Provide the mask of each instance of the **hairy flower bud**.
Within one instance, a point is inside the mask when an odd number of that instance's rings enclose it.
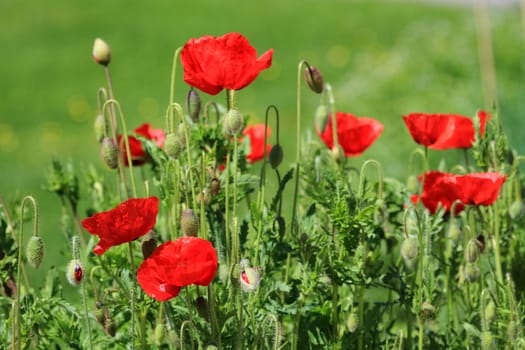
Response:
[[[481,334],[481,349],[486,350],[495,350],[495,343],[493,334],[489,331],[483,331]]]
[[[426,301],[424,302],[423,302],[421,306],[420,315],[424,320],[431,319],[434,317],[436,309],[435,308],[432,304]]]
[[[480,271],[478,266],[474,263],[467,263],[464,268],[464,272],[463,270],[465,280],[468,282],[473,282],[479,279],[480,275]]]
[[[400,252],[405,261],[411,261],[415,259],[417,257],[418,253],[418,242],[417,238],[412,236],[407,238],[403,241],[401,245]]]
[[[108,137],[103,137],[100,147],[101,156],[104,163],[111,169],[116,169],[118,166],[118,150],[117,146],[112,138]]]
[[[519,335],[521,327],[520,326],[519,322],[516,320],[510,320],[507,326],[507,331],[506,333],[508,338],[513,341],[517,339]]]
[[[319,94],[323,91],[324,88],[323,77],[320,71],[316,68],[312,66],[308,66],[305,70],[305,79],[307,84],[312,91]]]
[[[237,108],[231,108],[227,113],[224,118],[223,125],[224,132],[228,135],[233,136],[237,134],[242,130],[243,124],[243,116]]]
[[[101,142],[103,138],[107,135],[107,124],[105,119],[103,115],[102,114],[98,114],[95,119],[94,124],[94,128],[96,140],[99,142]]]
[[[259,272],[260,268],[253,268],[249,266],[249,262],[247,259],[243,259],[240,264],[241,270],[239,277],[239,281],[242,288],[244,292],[249,292],[253,291],[257,289],[260,283],[260,274]]]
[[[480,250],[476,239],[470,239],[467,243],[465,250],[464,257],[465,255],[465,261],[468,263],[474,263],[478,258],[480,254]]]
[[[357,329],[359,325],[359,321],[358,316],[355,312],[351,312],[346,322],[346,324],[347,328],[350,333],[354,333]]]
[[[166,153],[169,157],[173,159],[177,159],[184,148],[184,146],[179,136],[175,133],[169,133],[166,137],[164,147]]]
[[[496,311],[496,306],[493,300],[491,300],[485,305],[484,315],[487,322],[490,323],[496,318],[496,314],[497,310]]]
[[[69,283],[73,286],[78,286],[81,282],[83,278],[83,268],[79,260],[78,259],[74,259],[69,262],[66,272],[66,276]]]
[[[26,252],[28,263],[34,268],[38,268],[42,262],[44,257],[44,242],[42,238],[38,236],[32,236],[29,241],[26,248]]]
[[[94,43],[93,52],[93,57],[96,62],[102,65],[106,66],[110,63],[111,51],[111,50],[108,44],[103,40],[99,38],[97,38]]]
[[[182,213],[180,222],[182,231],[185,236],[197,236],[199,231],[200,223],[199,224],[199,219],[195,213],[194,210],[190,209],[185,209]]]
[[[417,193],[418,191],[419,186],[419,182],[416,176],[414,175],[410,175],[407,179],[407,191],[410,193]]]
[[[449,225],[447,234],[448,238],[454,242],[458,241],[459,237],[460,239],[461,231],[458,224],[457,224],[456,220],[452,220]]]
[[[189,91],[187,97],[187,107],[188,113],[193,122],[196,123],[198,122],[200,113],[201,111],[201,100],[199,95],[196,90],[192,87]]]
[[[163,323],[158,323],[155,328],[154,331],[154,337],[155,345],[160,346],[163,344],[166,338],[166,328]]]
[[[115,336],[117,327],[113,319],[109,314],[110,313],[106,313],[106,316],[104,322],[104,331],[109,335],[113,337]]]
[[[510,217],[514,220],[518,219],[522,216],[525,211],[525,207],[522,201],[520,200],[515,200],[511,205],[509,208],[509,213]]]
[[[283,159],[283,149],[281,145],[279,144],[275,144],[271,149],[269,155],[269,161],[272,168],[272,169],[276,169],[281,163]]]

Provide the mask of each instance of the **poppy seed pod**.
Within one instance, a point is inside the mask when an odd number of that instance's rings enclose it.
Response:
[[[478,243],[476,239],[472,239],[467,242],[467,244],[465,248],[465,252],[464,257],[465,255],[465,261],[469,263],[474,263],[478,258],[480,254],[480,249],[478,245]]]
[[[100,154],[103,161],[110,169],[116,169],[118,166],[118,149],[113,139],[105,136],[102,140],[100,147]]]
[[[83,268],[80,262],[80,260],[76,259],[72,259],[68,265],[66,272],[66,276],[69,283],[73,286],[78,286],[81,282],[83,278]]]
[[[44,253],[44,242],[41,237],[36,236],[32,236],[29,241],[26,248],[27,259],[29,264],[34,268],[38,268],[43,261]]]
[[[316,68],[312,66],[308,66],[305,70],[305,79],[307,83],[307,84],[312,91],[318,94],[322,93],[324,86],[323,77],[320,71]]]
[[[103,115],[102,114],[98,114],[95,119],[94,124],[94,129],[97,142],[101,142],[103,138],[107,135],[107,124],[105,119]]]
[[[237,108],[231,108],[227,113],[224,118],[223,125],[224,131],[227,135],[234,136],[242,130],[243,124],[243,116]]]
[[[173,133],[169,133],[166,137],[166,138],[164,146],[165,151],[168,156],[173,159],[177,159],[184,148],[184,146],[180,138],[177,134]]]
[[[111,54],[111,50],[108,44],[103,40],[99,38],[97,38],[94,43],[93,50],[93,57],[96,62],[101,65],[106,66],[110,63]]]
[[[276,169],[281,163],[283,159],[283,149],[281,145],[279,144],[275,144],[271,149],[269,155],[269,161],[272,168],[272,169]]]
[[[196,123],[198,122],[200,113],[201,111],[201,100],[199,95],[196,90],[192,87],[189,91],[187,97],[187,107],[188,113],[193,122]]]
[[[181,227],[182,231],[185,236],[192,236],[194,237],[198,235],[199,228],[200,226],[199,219],[195,213],[194,210],[190,209],[185,209],[182,214],[181,217]]]

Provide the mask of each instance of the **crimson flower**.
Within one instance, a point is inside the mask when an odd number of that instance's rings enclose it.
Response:
[[[160,129],[152,129],[149,123],[145,123],[134,129],[134,133],[138,135],[142,136],[147,139],[155,141],[158,147],[162,147],[164,143],[165,139],[165,134],[164,130]],[[147,155],[144,149],[140,140],[135,137],[130,135],[128,139],[130,149],[132,165],[135,166],[143,165],[148,159]],[[118,135],[117,141],[122,154],[125,166],[129,166],[129,164],[125,144],[122,135]]]
[[[342,148],[346,156],[357,156],[363,153],[379,136],[383,129],[383,125],[378,121],[374,119],[366,117],[362,117],[358,118],[351,114],[340,112],[336,112],[336,119],[338,143]],[[318,134],[328,148],[332,149],[334,145],[332,126],[332,119],[329,114],[327,123],[323,130],[317,130]]]
[[[177,296],[182,287],[193,284],[204,286],[210,285],[215,276],[218,265],[217,254],[215,249],[209,241],[197,237],[189,236],[185,236],[173,241],[169,241],[159,246],[140,266],[137,273],[137,277],[138,281],[145,293],[159,301],[165,301]]]
[[[250,153],[246,157],[249,162],[253,163],[264,158],[265,147],[265,143],[266,145],[266,151],[267,155],[270,151],[272,146],[268,144],[264,141],[265,131],[265,124],[257,124],[257,125],[246,127],[243,132],[243,134],[249,136],[250,149]],[[269,137],[271,132],[271,128],[267,128],[267,137]]]
[[[460,199],[460,195],[458,191],[457,176],[451,174],[438,171],[428,171],[424,176],[423,191],[419,198],[425,207],[433,214],[435,214],[439,207],[444,208],[447,213],[450,212],[452,204],[456,201]],[[455,208],[455,214],[457,214],[463,210],[464,206],[458,203]]]
[[[100,239],[93,251],[96,255],[101,255],[111,247],[124,243],[132,241],[142,236],[148,232],[155,226],[158,209],[159,199],[155,197],[147,198],[135,198],[124,201],[115,208],[105,212],[98,213],[82,221],[82,226],[90,233],[99,237]]]
[[[255,80],[261,71],[271,66],[272,61],[273,49],[267,51],[257,58],[257,52],[245,37],[238,33],[229,33],[219,37],[207,35],[196,39],[192,38],[183,47],[181,53],[181,61],[183,66],[185,82],[211,95],[215,95],[224,89],[239,90],[245,87]]]
[[[471,118],[459,115],[451,114],[412,113],[403,117],[404,121],[411,135],[415,142],[426,147],[440,150],[456,148],[470,148],[475,140],[475,129],[474,124]],[[479,111],[478,116],[480,123],[480,136],[484,135],[486,121],[491,117],[485,111]]]
[[[490,205],[495,202],[499,194],[501,187],[506,180],[506,176],[496,172],[487,172],[485,173],[473,173],[462,176],[458,176],[457,182],[460,199],[463,203],[473,205]]]

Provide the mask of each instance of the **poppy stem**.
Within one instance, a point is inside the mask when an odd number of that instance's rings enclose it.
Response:
[[[327,83],[324,88],[323,91],[327,91],[326,92],[328,99],[328,103],[330,107],[330,115],[331,123],[332,127],[333,147],[335,147],[339,150],[340,147],[338,139],[338,130],[336,114],[335,109],[335,100],[332,89],[331,84]]]
[[[182,47],[179,47],[174,51],[172,63],[172,69],[170,83],[170,90],[169,103],[171,106],[174,101],[175,80],[176,76],[177,61],[179,56],[182,49]]]
[[[130,292],[131,322],[131,349],[134,349],[135,333],[135,322],[136,304],[135,306],[136,300],[136,279],[132,277],[132,283]],[[131,275],[136,276],[135,268],[135,264],[133,254],[132,242],[128,242],[129,253],[131,268]],[[141,338],[142,340],[142,333]]]

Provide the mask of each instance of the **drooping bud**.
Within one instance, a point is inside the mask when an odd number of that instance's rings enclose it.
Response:
[[[182,122],[178,124],[177,130],[177,134],[183,146],[186,145],[187,132],[188,134],[189,132],[187,125],[184,123]]]
[[[179,136],[175,133],[169,133],[166,137],[164,147],[166,153],[169,157],[173,159],[177,159],[184,148],[184,146]]]
[[[96,318],[99,323],[103,325],[105,317],[106,308],[104,305],[102,301],[97,301],[95,304],[95,309],[94,313]]]
[[[432,304],[426,301],[424,301],[421,306],[420,315],[423,320],[431,319],[434,317],[436,309],[435,308]]]
[[[45,252],[44,242],[42,238],[38,236],[32,236],[29,241],[26,248],[26,252],[28,263],[34,268],[38,268],[42,262],[44,257],[44,250]]]
[[[197,311],[202,318],[208,321],[209,320],[208,303],[207,299],[203,296],[199,296],[195,301],[195,304]]]
[[[190,209],[185,209],[182,213],[180,222],[182,231],[185,236],[197,236],[199,231],[200,223],[199,224],[199,219],[195,213],[194,210]]]
[[[315,112],[314,119],[314,124],[318,132],[322,133],[325,129],[329,120],[329,115],[328,108],[326,105],[322,104],[317,107],[317,108]]]
[[[485,305],[484,315],[487,322],[490,323],[496,318],[496,308],[495,304],[493,300],[491,300]]]
[[[115,336],[116,332],[116,325],[113,319],[109,314],[110,313],[106,312],[104,323],[104,331],[109,335],[113,337]]]
[[[196,195],[196,200],[199,205],[201,204],[206,205],[210,204],[212,199],[210,195],[209,190],[206,188]]]
[[[157,346],[161,346],[164,342],[166,338],[166,328],[163,323],[158,323],[155,328],[154,331],[154,339],[155,343]]]
[[[76,259],[72,259],[74,260],[71,260],[67,268],[66,272],[66,276],[69,283],[73,286],[78,286],[81,282],[83,278],[83,268],[80,262],[80,260]]]
[[[359,321],[358,316],[355,312],[351,312],[346,322],[346,324],[347,328],[350,333],[354,333],[357,329],[359,326]]]
[[[196,90],[192,87],[189,91],[187,97],[187,107],[188,113],[193,122],[196,123],[198,122],[200,113],[201,111],[201,100],[199,95]]]
[[[98,114],[95,119],[94,124],[94,129],[97,142],[101,142],[104,137],[108,134],[107,131],[107,124],[105,119],[103,115],[102,114]]]
[[[224,132],[228,135],[233,136],[237,134],[242,130],[243,124],[243,116],[237,108],[231,108],[227,113],[224,118],[223,123],[223,128]]]
[[[219,178],[215,177],[214,177],[210,180],[209,184],[209,188],[211,196],[214,197],[218,195],[220,191],[221,187],[221,184]]]
[[[157,246],[157,239],[155,231],[151,230],[149,232],[145,234],[142,238],[142,243],[141,247],[143,256],[144,259],[148,258],[153,252]]]
[[[412,236],[411,237],[405,238],[401,245],[400,252],[406,263],[407,262],[411,262],[417,257],[418,253],[418,245],[419,243],[416,236]]]
[[[107,66],[110,62],[111,54],[111,50],[108,44],[103,40],[99,38],[97,38],[94,43],[93,50],[93,57],[96,62],[104,66]]]
[[[511,319],[513,320],[510,320],[507,326],[507,331],[506,333],[508,338],[512,341],[517,339],[519,335],[520,329],[521,328],[520,325],[517,320]]]
[[[457,224],[456,220],[452,220],[449,225],[447,234],[448,238],[454,242],[458,241],[460,237],[461,233],[461,231],[458,224]]]
[[[269,155],[269,161],[272,168],[272,169],[276,169],[281,163],[283,159],[283,149],[281,145],[279,144],[275,144],[271,149]]]
[[[470,239],[467,243],[465,250],[464,257],[465,255],[465,261],[468,263],[473,263],[478,259],[480,252],[480,250],[476,239]]]
[[[479,250],[481,254],[485,251],[486,245],[485,238],[483,234],[479,234],[476,239],[476,242],[479,248]]]
[[[103,137],[100,147],[101,156],[104,163],[111,169],[116,169],[118,166],[118,150],[117,146],[112,138],[108,137]]]
[[[416,176],[414,175],[410,175],[407,179],[407,191],[410,193],[417,193],[418,191],[419,186],[419,182]]]
[[[465,280],[468,282],[473,282],[479,279],[480,275],[480,271],[478,266],[474,263],[467,263],[464,268],[464,272],[463,272]]]
[[[509,216],[514,220],[518,219],[524,214],[525,210],[525,206],[521,200],[515,200],[511,205],[509,208]]]
[[[323,77],[321,73],[317,68],[312,66],[308,66],[305,70],[305,79],[307,84],[312,91],[319,94],[322,93],[322,92],[324,88]]]

